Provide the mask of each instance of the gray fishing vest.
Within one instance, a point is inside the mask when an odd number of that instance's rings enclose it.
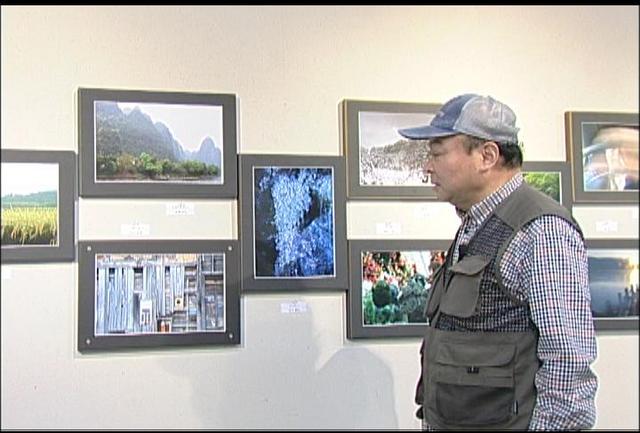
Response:
[[[451,264],[455,240],[450,248],[445,263],[434,276],[426,312],[430,322],[421,348],[422,372],[416,392],[416,403],[422,406],[422,417],[433,427],[440,429],[528,429],[537,395],[534,382],[540,363],[536,353],[537,331],[530,318],[529,305],[507,291],[501,281],[500,264],[503,253],[513,238],[527,223],[543,215],[556,215],[570,222],[582,234],[579,227],[568,211],[552,199],[523,183],[498,206],[477,231],[455,264]]]

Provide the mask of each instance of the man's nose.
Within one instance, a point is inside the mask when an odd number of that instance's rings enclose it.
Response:
[[[433,168],[431,161],[431,159],[427,159],[423,166],[423,171],[426,173],[431,173]]]

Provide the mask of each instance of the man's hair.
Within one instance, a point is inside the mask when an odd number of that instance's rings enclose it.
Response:
[[[502,143],[496,142],[499,150],[499,154],[504,158],[504,166],[511,168],[521,167],[523,162],[523,157],[521,149],[518,143]],[[468,153],[490,140],[471,136],[466,136],[466,138],[463,145]]]

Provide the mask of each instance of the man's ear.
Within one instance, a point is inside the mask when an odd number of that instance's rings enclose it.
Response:
[[[498,144],[492,141],[486,141],[482,146],[481,153],[483,166],[487,168],[495,166],[499,161],[500,157],[500,153],[499,149]]]

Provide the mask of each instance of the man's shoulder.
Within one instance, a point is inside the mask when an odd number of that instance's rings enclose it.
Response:
[[[574,221],[569,211],[559,203],[545,194],[531,187],[527,183],[523,183],[506,198],[496,210],[496,214],[503,220],[512,227],[517,230],[528,224],[531,221],[545,215],[553,215],[566,220],[573,224]]]
[[[540,242],[556,244],[559,240],[564,239],[573,243],[575,242],[584,243],[582,232],[578,225],[566,218],[555,214],[544,214],[532,219],[521,228],[525,239],[532,244]]]

